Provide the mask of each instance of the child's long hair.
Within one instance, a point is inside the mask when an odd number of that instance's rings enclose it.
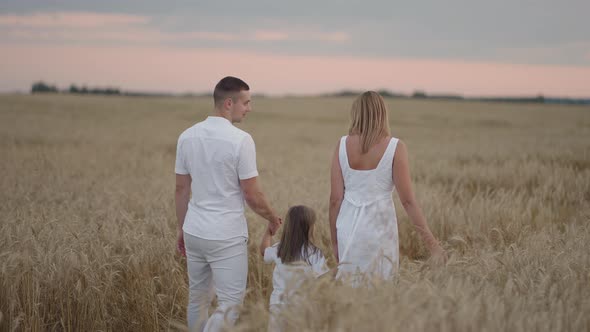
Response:
[[[300,205],[291,207],[287,213],[284,227],[278,247],[278,256],[284,264],[300,261],[309,261],[310,256],[317,252],[318,248],[311,242],[310,235],[310,231],[314,226],[316,219],[316,215],[313,209]]]

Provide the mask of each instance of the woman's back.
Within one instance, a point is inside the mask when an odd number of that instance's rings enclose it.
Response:
[[[354,136],[344,136],[341,140],[339,158],[345,188],[343,197],[355,205],[364,204],[385,198],[390,198],[394,187],[392,176],[392,164],[398,139],[387,136],[380,140],[363,155],[360,150],[360,140]]]
[[[361,153],[359,138],[354,136],[345,136],[341,139],[339,151],[339,159],[344,185],[344,196],[336,223],[338,238],[338,247],[339,257],[342,264],[339,268],[339,275],[354,273],[359,270],[383,278],[388,278],[397,270],[398,260],[398,244],[397,223],[391,194],[394,188],[392,173],[394,157],[398,139],[387,136],[381,139],[364,154]]]
[[[385,152],[389,144],[391,137],[389,136],[384,137],[376,144],[370,148],[367,153],[362,153],[362,148],[360,136],[356,135],[350,135],[346,140],[346,149],[349,167],[355,170],[371,170],[377,167]]]

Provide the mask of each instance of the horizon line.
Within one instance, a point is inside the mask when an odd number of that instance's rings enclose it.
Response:
[[[255,92],[251,89],[252,96],[277,98],[288,97],[341,97],[359,95],[366,91],[374,91],[385,97],[415,98],[414,94],[423,94],[424,99],[435,98],[481,99],[524,98],[529,99],[543,97],[541,98],[549,99],[590,100],[590,95],[585,96],[569,95],[563,95],[539,93],[533,94],[499,94],[495,93],[485,94],[467,94],[455,92],[443,92],[429,91],[426,89],[415,88],[410,92],[406,92],[384,88],[366,89],[360,89],[343,88],[326,91],[309,93],[287,92],[277,93],[259,92]],[[212,96],[214,91],[192,91],[188,90],[180,92],[150,89],[127,89],[112,85],[94,85],[78,84],[72,83],[67,87],[62,89],[56,85],[43,80],[38,80],[30,84],[43,83],[58,89],[57,93],[76,94],[81,95],[85,93],[71,93],[68,87],[75,86],[79,88],[96,89],[115,89],[119,91],[119,95],[126,96],[134,95],[157,96],[186,97],[194,96],[199,97]],[[13,89],[15,90],[0,90],[0,94],[4,95],[11,94],[34,94],[30,88],[26,90]]]

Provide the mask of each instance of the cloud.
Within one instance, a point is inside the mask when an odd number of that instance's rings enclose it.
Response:
[[[261,30],[255,31],[248,39],[256,41],[289,41],[287,40],[296,41],[319,41],[339,43],[349,41],[350,39],[350,35],[343,32],[322,32],[321,30],[301,29],[294,28],[292,29],[279,31]]]
[[[170,42],[203,41],[222,41],[224,42],[237,40],[240,36],[233,34],[203,31],[193,32],[166,33],[154,28],[148,27],[139,28],[133,27],[120,28],[108,27],[100,29],[52,29],[48,30],[38,29],[11,29],[4,31],[0,31],[0,40],[5,40],[23,43],[33,43],[38,42],[62,44],[65,43],[83,43],[87,45],[91,45],[95,43],[118,43],[123,42],[137,44],[157,44]]]
[[[37,42],[48,43],[83,43],[89,45],[96,43],[117,43],[154,44],[167,42],[203,40],[216,41],[229,41],[237,39],[238,35],[211,31],[166,32],[151,24],[151,18],[146,16],[119,14],[108,14],[85,12],[59,12],[55,13],[38,13],[26,15],[0,15],[0,40],[23,43],[33,43]]]
[[[324,33],[320,34],[317,36],[317,40],[327,41],[334,42],[345,42],[350,40],[351,38],[349,34],[342,32],[337,32],[333,33]]]
[[[251,39],[258,41],[281,41],[289,39],[289,34],[283,32],[275,31],[255,31]]]
[[[238,39],[240,35],[234,34],[221,32],[205,31],[194,31],[190,32],[182,32],[171,34],[173,33],[160,33],[161,41],[167,41],[165,40],[171,41],[178,40],[176,41],[189,40],[203,40],[226,41],[233,41]]]
[[[235,33],[215,31],[179,31],[173,32],[167,31],[157,26],[150,17],[135,15],[94,13],[88,12],[58,12],[54,13],[37,13],[26,15],[16,15],[12,14],[0,15],[0,40],[17,42],[72,43],[83,43],[89,45],[96,42],[104,44],[110,42],[116,43],[129,42],[138,44],[210,41],[217,42],[249,41],[260,42],[320,41],[339,43],[350,40],[349,35],[343,32],[326,32],[319,29],[300,29],[296,28],[272,30],[268,29],[253,29]]]
[[[120,14],[109,14],[86,12],[56,12],[52,13],[38,13],[23,15],[7,14],[9,15],[0,15],[0,26],[32,28],[98,28],[108,26],[123,26],[144,24],[149,22],[149,17],[144,16]]]
[[[53,13],[36,13],[25,15],[18,15],[12,14],[0,15],[0,40],[18,42],[66,43],[71,42],[79,43],[108,42],[152,42],[161,39],[161,33],[149,26],[150,18],[146,16],[119,14],[109,14],[86,12],[55,12]]]
[[[86,1],[0,0],[0,35],[5,35],[11,30],[13,42],[23,43],[15,36],[28,35],[27,43],[33,41],[37,33],[47,44],[52,37],[46,30],[73,29],[86,31],[88,38],[81,36],[74,41],[71,32],[66,42],[58,39],[67,33],[55,34],[55,43],[92,45],[94,37],[102,44],[128,42],[133,42],[133,35],[141,36],[135,43],[165,43],[170,47],[192,48],[223,47],[268,51],[277,54],[383,56],[458,59],[515,63],[537,63],[588,66],[587,49],[562,52],[543,52],[541,48],[558,48],[567,43],[589,42],[590,20],[586,19],[590,8],[589,0],[570,0],[567,6],[555,1],[541,0],[519,2],[519,10],[510,10],[512,2],[505,0],[481,2],[463,0],[451,7],[445,2],[429,0],[403,3],[383,0],[373,1],[304,0],[273,5],[268,1],[231,1],[231,10],[227,10],[227,2],[211,1],[184,1],[173,6],[163,1]],[[518,48],[538,51],[533,53]],[[114,31],[105,33],[100,30]]]

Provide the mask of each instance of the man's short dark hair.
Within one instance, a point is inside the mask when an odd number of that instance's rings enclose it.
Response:
[[[235,94],[240,92],[244,90],[249,92],[249,86],[242,80],[238,78],[230,76],[227,76],[220,80],[215,87],[213,97],[214,95],[214,102],[216,107],[220,105],[226,98],[231,97]]]

